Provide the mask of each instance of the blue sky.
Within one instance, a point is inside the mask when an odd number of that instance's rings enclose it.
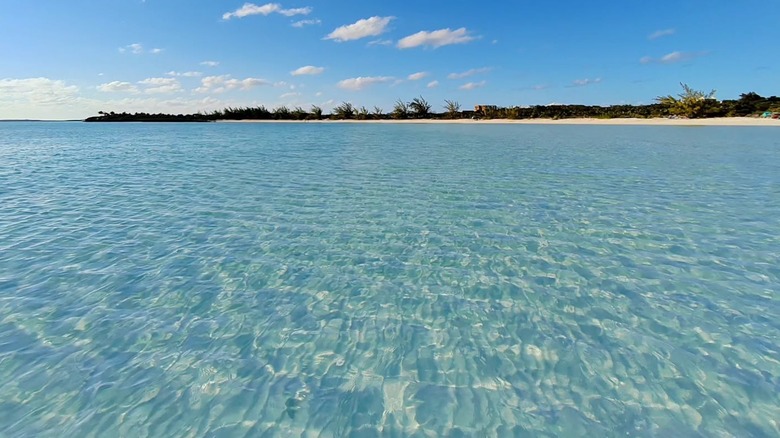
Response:
[[[288,0],[273,3],[218,0],[1,0],[0,17],[0,118],[83,118],[99,111],[198,112],[238,105],[297,106],[319,105],[327,110],[343,101],[390,110],[394,101],[422,95],[438,109],[447,98],[468,107],[478,103],[507,106],[558,103],[608,104],[649,103],[658,95],[678,92],[680,81],[702,89],[716,89],[719,99],[735,98],[750,90],[765,95],[780,94],[780,41],[775,31],[780,21],[780,2],[774,0],[706,1],[529,1],[523,0],[482,2],[454,0],[387,1],[353,0]]]

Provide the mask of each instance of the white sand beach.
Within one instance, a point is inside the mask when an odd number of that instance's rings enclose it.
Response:
[[[656,118],[649,119],[629,118],[600,119],[588,118],[576,118],[555,120],[549,119],[522,119],[518,120],[506,119],[486,119],[480,120],[464,119],[448,120],[444,119],[388,120],[331,120],[297,121],[286,120],[282,121],[270,120],[220,120],[219,123],[368,123],[391,124],[518,124],[541,125],[636,125],[659,126],[771,126],[780,127],[780,120],[774,119],[747,117],[732,117],[728,118],[688,119],[678,119]]]

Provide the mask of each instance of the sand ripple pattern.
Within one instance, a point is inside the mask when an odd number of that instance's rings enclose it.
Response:
[[[145,125],[6,123],[0,131],[0,436],[159,437],[591,436],[768,437],[780,434],[780,142],[771,128],[588,127],[565,126]]]

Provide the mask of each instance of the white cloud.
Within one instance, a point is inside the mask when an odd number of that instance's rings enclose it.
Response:
[[[707,52],[686,52],[674,51],[663,56],[659,58],[655,58],[648,56],[643,57],[640,59],[640,63],[645,64],[657,63],[666,64],[671,64],[679,62],[688,61],[700,57],[707,55]]]
[[[306,20],[300,20],[292,23],[291,25],[292,27],[301,28],[310,25],[314,25],[321,24],[321,20],[319,19],[308,19]]]
[[[681,61],[690,57],[690,55],[679,51],[676,51],[663,56],[660,60],[660,62],[665,63],[672,63]]]
[[[340,81],[337,85],[338,87],[346,90],[357,91],[361,90],[367,87],[375,84],[382,83],[390,82],[395,79],[391,77],[381,76],[378,77],[360,77],[347,79]]]
[[[178,72],[176,71],[170,71],[166,73],[166,75],[176,77],[198,77],[202,76],[202,73],[197,71]]]
[[[653,40],[667,36],[675,35],[676,31],[673,27],[668,29],[664,29],[656,31],[652,33],[646,37],[650,40]]]
[[[312,12],[312,8],[308,7],[285,9],[278,3],[269,3],[262,5],[258,5],[251,3],[246,3],[241,7],[232,12],[223,13],[222,20],[229,20],[233,18],[242,18],[254,15],[262,15],[266,16],[272,13],[276,13],[287,16],[306,15]]]
[[[140,95],[109,99],[86,98],[79,93],[79,88],[58,80],[46,78],[27,78],[23,79],[0,79],[0,119],[17,119],[21,118],[38,119],[81,119],[93,115],[97,115],[98,111],[165,113],[194,113],[200,111],[209,112],[227,107],[254,106],[262,103],[241,98],[234,100],[219,100],[211,96],[202,96],[197,98],[173,97],[177,95]]]
[[[374,40],[369,42],[367,45],[370,46],[378,46],[376,45],[383,46],[389,46],[393,44],[393,41],[389,39],[377,39],[379,40]]]
[[[64,81],[51,79],[43,77],[37,78],[13,79],[0,79],[0,102],[4,103],[0,107],[10,104],[17,103],[29,103],[39,105],[57,105],[70,102],[77,98],[79,90],[76,86],[67,86]]]
[[[220,64],[219,63],[218,61],[204,61],[199,64],[201,65],[209,67],[216,67]]]
[[[98,91],[105,92],[121,92],[138,93],[138,88],[134,85],[128,82],[114,81],[113,82],[105,83],[100,85],[96,87]]]
[[[247,90],[258,86],[269,85],[269,82],[263,79],[259,78],[253,78],[249,78],[241,79],[232,79],[228,80],[225,84],[228,89],[236,89]]]
[[[304,75],[319,75],[324,71],[324,67],[317,67],[308,65],[299,68],[291,72],[291,75],[295,76]]]
[[[139,81],[139,84],[155,86],[170,85],[179,82],[174,78],[152,77]]]
[[[412,48],[420,46],[429,46],[436,48],[447,45],[467,43],[476,38],[468,34],[467,28],[461,28],[454,30],[447,28],[430,32],[426,31],[421,31],[403,38],[397,42],[397,47],[403,49]]]
[[[113,100],[101,102],[101,106],[107,106],[116,110],[123,111],[134,112],[193,113],[205,109],[221,109],[231,105],[236,106],[233,102],[220,101],[210,96],[199,99],[194,99],[178,98],[161,100],[157,97],[138,97]]]
[[[78,86],[68,85],[65,81],[41,77],[35,78],[10,78],[0,79],[0,119],[81,119],[87,114],[91,114],[87,108],[89,102],[80,95]],[[99,110],[95,108],[94,113]]]
[[[146,53],[153,54],[159,54],[163,53],[164,49],[158,48],[154,48],[147,51],[142,44],[138,43],[133,43],[120,48],[117,50],[121,53],[128,53],[132,54],[139,55]]]
[[[433,80],[435,81],[432,81],[427,84],[427,88],[435,88],[439,86],[439,82],[437,80]]]
[[[148,94],[164,94],[182,91],[181,85],[177,79],[172,78],[152,77],[154,78],[149,78],[139,81],[138,83],[147,87],[143,91]]]
[[[228,20],[232,18],[242,18],[248,16],[261,14],[266,16],[281,9],[281,5],[274,3],[270,3],[260,6],[250,3],[245,3],[242,7],[237,9],[234,11],[223,14],[223,20]]]
[[[181,114],[189,114],[201,111],[206,113],[228,107],[253,106],[259,104],[259,102],[240,100],[220,100],[210,96],[205,96],[196,98],[176,97],[165,97],[161,95],[141,96],[107,100],[84,100],[81,104],[79,110],[72,118],[82,118],[92,115],[96,115],[99,110],[131,113],[135,112]]]
[[[486,81],[482,80],[484,81],[476,82],[469,82],[460,86],[459,89],[468,91],[471,90],[484,87],[486,85]]]
[[[411,74],[406,78],[411,81],[415,81],[420,80],[430,75],[429,74],[428,72],[419,72]]]
[[[207,93],[212,92],[217,93],[225,91],[224,86],[224,81],[230,77],[227,75],[223,75],[221,76],[208,76],[201,79],[201,86],[195,89],[194,91],[200,93]]]
[[[573,86],[586,86],[600,83],[603,80],[600,78],[588,78],[584,79],[578,79],[573,81]]]
[[[532,87],[530,88],[533,90],[538,91],[543,90],[548,88],[548,85],[543,84],[539,84]]]
[[[121,53],[143,54],[144,53],[144,49],[142,44],[138,43],[134,43],[123,47],[121,47],[117,50]]]
[[[235,79],[228,75],[222,75],[220,76],[208,76],[201,79],[201,87],[196,88],[195,91],[199,93],[221,93],[227,91],[239,89],[244,90],[248,90],[259,86],[270,85],[270,82],[260,78],[255,78]]]
[[[279,96],[280,99],[286,99],[294,97],[297,97],[301,96],[301,93],[295,92],[287,92],[289,93],[285,93]]]
[[[222,109],[229,106],[240,106],[247,103],[239,102],[221,101],[209,96],[199,99],[175,98],[162,99],[156,96],[152,97],[136,97],[113,100],[101,101],[92,101],[86,106],[89,108],[95,108],[92,113],[96,113],[98,109],[122,112],[173,113],[173,114],[184,113],[194,113],[200,111],[204,111],[209,112],[213,110]]]
[[[281,14],[289,17],[297,15],[307,15],[311,13],[313,8],[309,7],[301,7],[303,8],[282,9],[278,11]]]
[[[483,73],[489,72],[492,68],[486,67],[481,68],[471,69],[463,72],[457,73],[452,73],[448,75],[448,79],[461,79]]]
[[[390,22],[395,18],[391,16],[385,17],[374,16],[369,18],[359,20],[355,23],[339,27],[325,37],[325,39],[331,39],[340,42],[355,40],[371,36],[377,36],[385,32]]]

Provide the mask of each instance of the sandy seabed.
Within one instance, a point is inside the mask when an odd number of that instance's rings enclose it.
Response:
[[[542,125],[636,125],[659,126],[773,126],[780,127],[780,120],[774,119],[743,117],[732,117],[730,118],[684,119],[650,118],[652,119],[629,118],[599,119],[589,118],[575,118],[555,120],[549,119],[523,119],[519,120],[501,119],[487,119],[481,120],[465,119],[447,120],[443,119],[397,120],[343,120],[339,121],[329,120],[304,121],[248,120],[220,120],[219,123],[367,123],[390,124],[519,124]]]

